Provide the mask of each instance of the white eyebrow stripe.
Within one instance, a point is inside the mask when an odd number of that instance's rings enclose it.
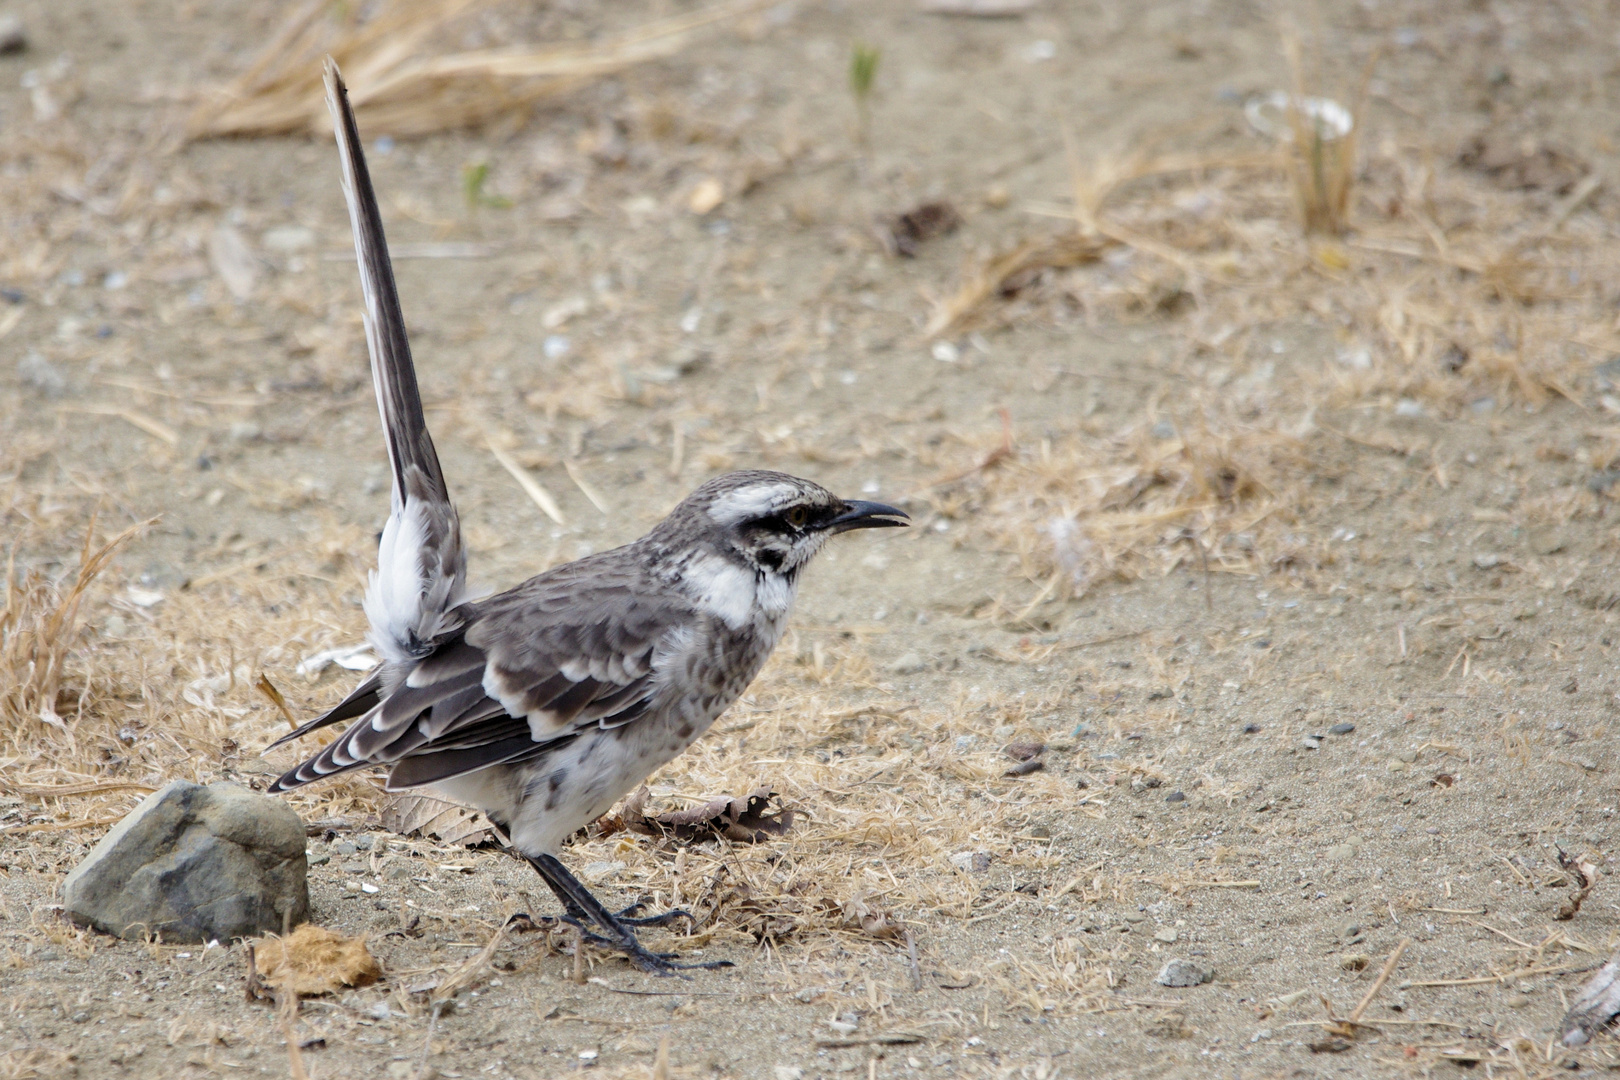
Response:
[[[777,507],[790,501],[801,493],[794,486],[781,483],[761,483],[743,487],[727,493],[714,500],[708,511],[711,518],[720,525],[734,525],[741,522],[765,516]]]

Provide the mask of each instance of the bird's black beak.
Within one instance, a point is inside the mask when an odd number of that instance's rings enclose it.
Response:
[[[831,533],[835,534],[857,529],[891,527],[905,527],[909,521],[909,516],[897,508],[881,503],[858,500],[844,501],[842,512],[827,522],[825,528]]]

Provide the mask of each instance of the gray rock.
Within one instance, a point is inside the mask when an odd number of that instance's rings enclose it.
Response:
[[[1163,966],[1156,979],[1157,983],[1164,986],[1181,988],[1197,986],[1213,980],[1214,974],[1212,970],[1188,960],[1172,959]]]
[[[161,934],[166,943],[202,943],[280,931],[306,921],[309,909],[304,826],[296,813],[286,804],[231,783],[217,783],[206,787],[177,779],[155,793],[117,824],[67,877],[63,889],[66,913],[77,922],[135,941]]]

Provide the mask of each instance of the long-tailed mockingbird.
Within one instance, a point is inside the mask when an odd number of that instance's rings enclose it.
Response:
[[[323,750],[274,782],[276,792],[372,764],[388,768],[388,790],[427,786],[485,811],[561,900],[570,921],[600,929],[590,939],[621,950],[641,969],[664,974],[679,966],[639,945],[631,926],[660,920],[610,913],[555,857],[561,843],[697,740],[750,683],[782,636],[802,570],[830,536],[855,529],[904,525],[907,515],[890,505],[839,498],[817,484],[775,471],[737,471],[703,483],[647,534],[630,544],[551,569],[487,599],[469,599],[460,526],[425,420],[384,234],[355,119],[335,63],[324,70],[364,294],[367,343],[392,473],[391,511],[364,599],[370,638],[383,663],[339,704],[273,745],[346,721],[354,721]]]

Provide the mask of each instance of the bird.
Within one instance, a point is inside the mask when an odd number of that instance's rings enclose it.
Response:
[[[350,770],[384,766],[387,791],[426,788],[481,810],[496,824],[508,849],[536,870],[587,940],[617,950],[642,971],[661,975],[727,963],[684,964],[640,945],[634,927],[667,922],[684,911],[636,919],[637,905],[611,913],[556,857],[566,838],[598,817],[701,736],[749,685],[783,636],[804,568],[832,536],[855,530],[906,526],[909,516],[892,505],[838,497],[819,484],[778,471],[748,470],[719,475],[698,486],[649,532],[626,545],[551,568],[505,591],[479,599],[469,590],[461,527],[424,415],[395,279],[356,120],[338,66],[328,58],[323,71],[361,279],[365,334],[391,474],[390,510],[362,604],[379,665],[337,705],[265,748],[276,747],[332,725],[349,722],[339,736],[269,786],[277,794]]]

